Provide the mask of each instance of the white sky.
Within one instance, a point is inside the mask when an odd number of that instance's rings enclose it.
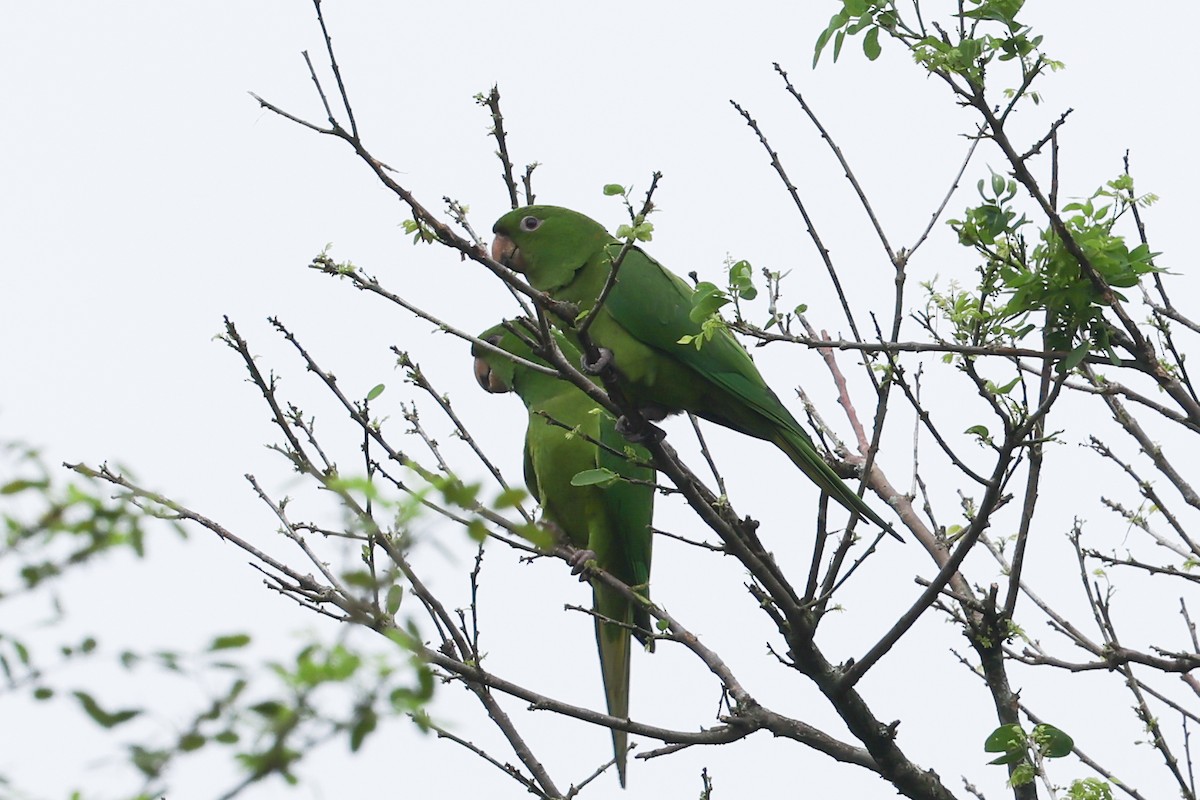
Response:
[[[426,309],[467,330],[480,331],[515,310],[495,280],[440,249],[411,246],[398,223],[409,216],[342,143],[310,133],[258,108],[248,90],[318,123],[322,117],[300,50],[327,72],[319,30],[307,2],[10,4],[0,34],[0,227],[6,237],[0,285],[0,437],[42,444],[50,461],[121,462],[152,486],[289,556],[241,475],[252,471],[280,492],[300,492],[281,460],[262,449],[274,436],[236,355],[213,339],[226,313],[330,435],[349,430],[264,319],[278,314],[352,395],[386,382],[383,404],[399,437],[399,401],[410,398],[387,347],[409,349],[518,483],[522,412],[516,400],[484,396],[473,384],[466,347],[378,300],[304,268],[326,243]],[[539,200],[575,207],[615,226],[622,210],[599,190],[612,181],[644,188],[653,169],[663,171],[653,253],[673,269],[718,279],[725,254],[792,272],[787,300],[806,303],[817,327],[844,328],[804,229],[754,137],[726,101],[738,98],[760,121],[810,206],[861,308],[890,309],[890,270],[829,153],[770,68],[781,61],[846,153],[896,245],[912,245],[958,166],[974,119],[888,42],[879,63],[867,65],[854,41],[838,64],[809,70],[812,41],[838,4],[707,3],[501,4],[465,0],[455,3],[327,4],[326,12],[365,141],[432,208],[445,194],[470,205],[481,234],[507,206],[485,114],[471,98],[499,81],[514,159],[541,162],[534,181]],[[1117,173],[1129,147],[1139,188],[1163,197],[1148,218],[1153,242],[1172,272],[1189,272],[1188,198],[1198,175],[1193,133],[1194,69],[1185,61],[1200,12],[1185,3],[1058,0],[1032,4],[1026,16],[1067,69],[1040,82],[1044,105],[1018,113],[1013,134],[1025,144],[1068,106],[1076,109],[1063,133],[1062,196],[1084,195]],[[219,631],[254,629],[268,657],[292,653],[298,629],[334,637],[333,627],[266,592],[242,555],[196,530],[187,546],[152,541],[150,561],[97,567],[64,592],[68,609],[105,641],[199,648]],[[957,790],[964,774],[992,797],[1002,795],[1003,770],[986,766],[981,740],[995,725],[987,696],[947,651],[966,643],[933,613],[861,685],[880,718],[901,720],[901,747]],[[588,600],[557,563],[524,566],[495,546],[484,576],[489,667],[569,701],[602,706],[590,623],[560,606]],[[761,700],[844,736],[820,697],[762,654],[771,632],[753,610],[734,565],[661,541],[656,552],[654,595],[722,654]],[[628,798],[695,796],[707,765],[720,798],[779,793],[890,798],[894,790],[869,775],[761,734],[733,746],[631,764]],[[419,737],[398,721],[376,735],[358,759],[345,760],[341,741],[300,771],[306,785],[290,794],[276,781],[245,796],[330,798],[397,791],[527,796],[518,786],[451,744]],[[124,784],[77,716],[13,705],[0,732],[0,771],[48,798],[74,786],[108,797]],[[804,569],[816,496],[772,447],[709,429],[738,510],[756,516],[785,568]],[[1131,781],[1150,796],[1164,796],[1155,753],[1126,744],[1140,732],[1121,698],[1106,717],[1068,686],[1116,692],[1116,679],[1039,683],[1038,674],[1020,673],[1023,697],[1101,760],[1124,752]],[[860,655],[919,591],[911,577],[935,572],[918,547],[884,543],[890,557],[867,566],[821,637],[831,660]],[[712,723],[717,687],[676,647],[634,658],[634,718],[688,729]],[[1030,575],[1079,613],[1075,579],[1052,554],[1075,513],[1090,517],[1101,545],[1120,543],[1126,531],[1086,493],[1048,497]],[[609,752],[608,733],[507,704],[562,787],[585,777]],[[847,430],[821,362],[810,352],[769,349],[755,355],[783,398],[800,381],[839,430]],[[473,551],[459,531],[430,524],[418,555],[437,586],[461,603]],[[909,276],[909,305],[921,305],[920,279],[972,277],[971,264],[941,224]],[[477,742],[497,742],[479,711],[453,686],[441,692],[433,713]],[[223,761],[180,769],[171,799],[212,796],[238,780]],[[909,485],[911,423],[899,423],[880,461],[898,487]],[[949,210],[960,212],[998,154],[988,151],[974,162]],[[940,522],[955,522],[955,476],[942,472]],[[665,500],[659,525],[698,534],[689,517]],[[49,724],[65,747],[13,734]],[[983,411],[953,408],[950,431],[980,421]],[[448,430],[429,402],[422,417],[446,443]],[[973,581],[993,581],[995,569],[978,559]],[[1063,782],[1089,773],[1073,763],[1055,773]],[[612,796],[616,778],[604,777],[591,796]],[[340,448],[344,466],[355,464],[353,435]],[[686,454],[684,423],[667,427]],[[112,698],[131,690],[112,675]],[[1075,447],[1054,454],[1070,465]]]

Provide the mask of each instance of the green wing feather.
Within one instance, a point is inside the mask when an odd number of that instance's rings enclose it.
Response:
[[[775,443],[817,486],[849,510],[858,512],[896,537],[895,530],[855,493],[825,461],[805,431],[766,383],[746,351],[728,331],[721,329],[698,349],[692,344],[679,344],[680,337],[700,334],[700,325],[689,318],[692,293],[686,283],[636,247],[631,249],[621,263],[619,278],[602,309],[630,336],[667,358],[682,362],[718,390],[707,392],[701,391],[689,411],[746,434]],[[608,246],[613,258],[620,245]]]

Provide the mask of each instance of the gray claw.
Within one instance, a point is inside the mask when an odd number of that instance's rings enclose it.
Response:
[[[568,560],[571,566],[571,574],[578,575],[581,582],[586,581],[588,569],[587,562],[596,560],[596,553],[588,549],[578,549]]]
[[[632,443],[658,442],[665,438],[665,431],[648,422],[644,422],[644,428],[640,431],[635,431],[626,417],[622,415],[616,420],[615,427],[616,431]]]
[[[581,366],[583,371],[588,374],[597,375],[612,363],[613,357],[612,351],[606,348],[598,348],[599,356],[595,362],[588,362],[586,354],[581,358]]]

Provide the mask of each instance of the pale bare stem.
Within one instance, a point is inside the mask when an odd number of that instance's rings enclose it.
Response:
[[[974,797],[978,800],[986,800],[986,796],[973,784],[963,775],[961,779],[964,785],[964,790]]]
[[[458,629],[453,618],[438,599],[428,589],[416,574],[402,552],[395,548],[390,540],[385,536],[380,538],[380,545],[412,586],[414,592],[439,621],[444,634],[449,637],[444,650],[431,650],[415,640],[410,643],[411,648],[428,662],[444,669],[462,679],[484,707],[487,714],[505,737],[515,754],[530,772],[546,797],[555,798],[562,797],[548,773],[520,735],[512,721],[492,696],[487,683],[473,678],[474,673],[485,675],[473,662],[469,664],[463,660],[471,658],[471,647],[463,632]],[[451,655],[456,647],[461,657]]]
[[[314,6],[326,45],[326,50],[330,60],[331,69],[335,77],[342,103],[350,123],[350,133],[357,138],[358,132],[352,108],[348,98],[347,91],[335,55],[330,35],[324,19],[321,7],[321,0],[313,0]],[[313,78],[316,83],[315,72]],[[328,111],[328,104],[325,105]],[[332,123],[332,113],[330,115]]]
[[[861,342],[863,337],[859,333],[851,308],[841,284],[840,279],[833,265],[830,253],[819,236],[795,185],[791,181],[781,163],[778,156],[761,130],[756,120],[736,101],[730,100],[731,104],[745,120],[757,137],[770,157],[772,166],[780,177],[785,187],[805,222],[806,228],[826,268],[855,340]]]
[[[1038,497],[1043,460],[1042,441],[1045,429],[1045,414],[1035,424],[1030,433],[1031,442],[1027,448],[1029,463],[1024,498],[1011,567],[1008,578],[1008,586],[1003,612],[1004,618],[1011,619],[1015,612],[1027,543]],[[1052,367],[1050,362],[1044,361],[1039,383],[1038,406],[1046,407],[1053,385],[1060,389],[1065,379],[1065,373],[1056,384],[1051,377]]]
[[[1120,504],[1110,501],[1104,502],[1153,538],[1158,545],[1169,549],[1184,559],[1200,556],[1200,548],[1188,535],[1181,524],[1149,482],[1144,480],[1132,467],[1117,456],[1102,442],[1094,436],[1089,436],[1090,447],[1102,456],[1118,465],[1137,485],[1140,493],[1161,513],[1186,547],[1182,547],[1154,531],[1144,515],[1128,513]]]
[[[598,767],[589,775],[581,781],[572,785],[566,796],[566,800],[572,800],[572,798],[577,797],[586,786],[601,776],[609,769],[616,765],[616,758],[614,757]],[[636,750],[637,744],[633,743],[628,746],[628,752]]]
[[[262,394],[272,412],[273,420],[287,438],[290,448],[276,448],[292,461],[298,471],[307,472],[314,469],[304,454],[304,450],[275,396],[275,383],[274,376],[267,380],[259,370],[255,359],[251,353],[245,340],[240,336],[231,320],[226,316],[224,320],[226,332],[222,338],[228,345],[239,353],[251,376],[251,380]]]
[[[723,553],[728,553],[728,548],[720,545],[715,545],[707,542],[694,540],[672,532],[661,529],[654,528],[652,533],[656,536],[662,536],[676,540],[688,545],[712,552]]]
[[[805,603],[805,608],[815,608],[818,612],[818,621],[824,613],[828,602],[840,587],[848,581],[854,573],[875,551],[887,532],[881,530],[863,552],[839,578],[838,573],[850,546],[856,541],[843,536],[823,583],[821,596]],[[824,520],[819,520],[819,526],[824,526]],[[827,498],[822,494],[822,502]],[[812,576],[810,572],[810,588]]]
[[[1020,156],[1022,161],[1027,161],[1034,156],[1040,154],[1043,147],[1054,140],[1058,130],[1065,122],[1068,116],[1073,112],[1073,108],[1068,108],[1051,126],[1043,138],[1037,142],[1028,150]]]
[[[1196,800],[1186,778],[1180,770],[1178,761],[1162,733],[1157,717],[1151,711],[1141,689],[1140,681],[1136,679],[1130,663],[1124,663],[1119,668],[1126,679],[1126,685],[1135,699],[1136,703],[1135,713],[1151,735],[1153,744],[1163,757],[1168,769],[1175,779],[1185,800]],[[1100,600],[1097,607],[1103,621],[1106,639],[1116,650],[1122,650],[1109,611],[1109,602]]]
[[[905,380],[905,374],[903,369],[898,365],[893,371],[893,379],[905,395],[916,414],[918,419],[930,433],[942,451],[951,461],[957,470],[979,484],[986,486],[988,479],[982,476],[965,464],[958,456],[933,422],[930,413],[923,405]]]
[[[439,470],[444,474],[452,478],[456,476],[441,454],[438,442],[429,435],[419,421],[419,413],[415,404],[411,405],[401,402],[400,406],[403,418],[412,426],[407,433],[417,435],[425,444],[432,454],[437,462]]]
[[[1144,298],[1148,306],[1156,313],[1172,320],[1178,322],[1194,332],[1200,333],[1200,324],[1185,316],[1172,306],[1166,305],[1160,305],[1147,297]]]
[[[307,51],[302,51],[302,56],[307,66],[312,79],[326,113],[326,117],[331,126],[337,127],[337,123],[333,112],[324,91],[316,74],[315,68]]]
[[[536,161],[526,165],[522,178],[522,181],[526,197],[526,203],[532,205],[535,201],[535,197],[532,186],[532,176],[533,172],[539,164]]]
[[[1174,467],[1164,454],[1161,446],[1150,437],[1118,398],[1112,395],[1101,395],[1116,421],[1135,439],[1157,468],[1176,488],[1185,502],[1195,508],[1200,508],[1200,496]],[[1090,382],[1098,379],[1093,371],[1086,363],[1079,365]]]
[[[804,594],[801,599],[802,603],[806,605],[812,604],[816,598],[820,569],[823,558],[826,541],[828,537],[827,518],[829,497],[825,492],[821,492],[818,501],[818,511],[816,525],[816,532],[808,577],[806,582]],[[817,608],[818,620],[825,609],[823,604]]]
[[[609,295],[616,284],[619,270],[629,251],[635,247],[636,239],[632,234],[623,244],[621,249],[611,263],[607,279],[599,294],[595,303],[582,321],[575,326],[577,336],[586,337],[591,326],[603,307]],[[662,176],[662,172],[656,171],[652,173],[651,183],[645,195],[644,201],[640,212],[635,215],[630,205],[629,209],[634,223],[639,219],[644,219],[653,211],[653,195]]]
[[[454,425],[457,435],[468,445],[505,491],[510,488],[500,471],[486,455],[452,408],[448,395],[437,392],[416,363],[411,360],[407,353],[394,346],[390,348],[397,356],[399,363],[408,370],[409,378],[413,383],[430,395]],[[534,521],[523,505],[518,503],[517,510],[528,523]],[[507,355],[512,355],[505,351],[494,348]]]
[[[326,256],[319,256],[313,260],[312,267],[325,273],[350,280],[356,288],[373,293],[401,307],[419,318],[431,323],[443,332],[448,333],[485,350],[504,356],[525,367],[544,374],[558,374],[553,370],[542,365],[520,359],[491,343],[479,339],[447,323],[409,302],[400,296],[386,289],[374,278],[357,268],[347,270]]]
[[[1145,683],[1140,683],[1142,691],[1158,700],[1175,712],[1179,714],[1185,723],[1189,720],[1200,723],[1200,716],[1187,709],[1156,690],[1151,686]]]
[[[971,143],[957,173],[952,181],[949,189],[938,207],[932,214],[928,224],[911,248],[902,249],[905,263],[911,260],[913,255],[930,235],[957,189],[962,178],[983,136],[982,127],[976,131],[975,135],[969,137]]]
[[[131,482],[122,475],[112,471],[104,464],[97,470],[84,465],[64,463],[67,468],[87,477],[104,481],[127,491],[131,497],[149,502],[171,513],[149,509],[155,515],[165,519],[194,522],[244,551],[257,561],[275,571],[279,575],[267,575],[290,595],[305,598],[316,604],[328,603],[337,607],[353,618],[361,617],[362,609],[349,598],[341,595],[329,586],[320,583],[310,575],[302,574],[285,564],[275,559],[213,520],[162,495],[144,488]],[[290,587],[278,576],[285,576],[291,583]]]
[[[1010,435],[1016,424],[1010,411],[1003,403],[996,393],[990,391],[989,382],[979,374],[972,359],[963,359],[961,363],[961,369],[971,380],[974,384],[978,395],[986,402],[1002,425],[1006,437]]]
[[[1190,616],[1184,599],[1180,597],[1180,612],[1185,624],[1191,640],[1193,651],[1200,653],[1200,640],[1197,635],[1197,629]]]
[[[461,203],[446,196],[442,197],[452,218],[467,234],[475,246],[482,249],[486,246],[484,242],[472,227],[467,217],[467,210]]]
[[[930,552],[943,565],[937,576],[912,606],[872,648],[844,674],[843,679],[846,686],[852,685],[880,658],[887,653],[937,597],[940,589],[958,576],[958,567],[983,531],[990,523],[990,516],[1001,504],[1005,477],[1017,449],[1023,446],[1025,441],[1056,400],[1066,373],[1056,381],[1043,403],[1028,415],[1021,425],[1011,428],[999,448],[996,464],[978,511],[959,541],[952,555],[947,559],[936,542]]]
[[[1038,55],[1032,67],[1026,68],[1022,60],[1022,67],[1023,77],[1021,85],[1013,91],[1008,103],[997,118],[1001,123],[1005,122],[1015,107],[1017,103],[1025,94],[1033,82],[1046,66],[1045,56]],[[1053,138],[1056,128],[1052,128],[1049,135]]]
[[[470,519],[430,500],[422,493],[414,490],[402,481],[389,473],[380,463],[372,461],[373,467],[385,479],[399,490],[408,494],[424,507],[453,522],[460,525],[465,529],[471,525]],[[511,538],[493,531],[488,531],[488,536],[502,542],[511,547],[532,554],[540,554],[537,549],[527,544],[520,538],[521,534],[520,526],[485,508],[473,509],[473,512],[516,537]],[[420,474],[426,474],[419,468],[414,468]],[[335,535],[324,531],[324,535]],[[412,468],[412,462],[407,464]]]
[[[1097,373],[1096,376],[1097,382],[1092,384],[1084,384],[1076,382],[1067,382],[1067,388],[1080,392],[1098,395],[1118,395],[1147,408],[1167,419],[1185,426],[1195,432],[1200,433],[1200,424],[1177,411],[1153,400],[1125,386]]]
[[[515,209],[521,205],[511,159],[508,152],[507,141],[500,105],[500,96],[498,85],[494,85],[486,96],[482,95],[477,95],[477,101],[489,109],[492,119],[492,126],[489,132],[495,138],[498,148],[496,154],[502,164],[503,171],[502,176],[508,192],[511,208]],[[528,199],[528,203],[532,203],[532,199]]]
[[[900,268],[901,262],[891,245],[878,220],[871,205],[840,148],[834,141],[808,104],[790,81],[787,73],[777,62],[772,65],[784,82],[786,89],[800,105],[803,110],[830,148],[859,199],[890,261],[895,267]]]
[[[286,327],[278,319],[270,318],[271,323],[297,351],[310,371],[316,374],[348,413],[353,421],[385,452],[390,460],[415,471],[427,481],[435,482],[437,477],[424,469],[420,464],[403,453],[394,449],[383,436],[379,426],[372,423],[362,407],[347,398],[333,376],[322,369]],[[470,511],[493,523],[519,535],[519,527],[502,516],[480,504],[475,504]],[[445,510],[425,501],[427,507],[438,509],[439,513],[448,514]],[[252,375],[257,375],[257,370],[251,357]],[[313,472],[315,478],[324,479],[323,475]],[[400,489],[409,490],[397,482]],[[273,398],[269,397],[267,401],[273,403]]]
[[[481,660],[481,653],[479,645],[479,614],[478,610],[479,580],[481,574],[484,552],[483,541],[478,545],[473,568],[469,577],[471,598],[470,607],[471,623],[470,638],[472,659],[477,662]]]
[[[721,496],[727,498],[727,490],[723,478],[718,469],[705,440],[696,415],[688,411],[687,415],[700,446],[702,454],[708,464],[716,482]]]
[[[287,418],[291,425],[301,430],[309,444],[316,453],[323,466],[323,471],[336,470],[336,465],[326,455],[320,446],[315,435],[315,417],[310,417],[306,420],[298,407],[290,403],[288,405]]]
[[[862,342],[839,339],[825,339],[815,336],[800,336],[782,332],[771,332],[742,321],[735,321],[728,324],[732,330],[763,342],[785,342],[799,344],[812,348],[834,349],[845,351],[855,351],[871,354],[881,354],[906,352],[921,353],[946,353],[973,356],[990,356],[1006,358],[1023,357],[1038,359],[1060,360],[1070,355],[1070,351],[1049,351],[1019,347],[960,345],[942,341],[928,342]]]
[[[1102,646],[1088,638],[1075,626],[1059,613],[1034,591],[1023,581],[1019,581],[1020,590],[1053,622],[1052,627],[1065,636],[1074,644],[1094,653],[1101,653]],[[981,538],[981,542],[1001,567],[1002,572],[1011,572],[1011,566],[995,542],[985,534]],[[1024,654],[1011,653],[1012,656],[1028,663],[1036,663],[1025,659],[1039,657],[1041,646],[1034,643],[1029,645],[1035,652],[1031,653],[1027,647]]]
[[[1200,575],[1194,575],[1184,571],[1172,565],[1161,566],[1139,561],[1134,559],[1122,559],[1103,554],[1095,550],[1089,549],[1084,551],[1088,557],[1098,560],[1109,566],[1125,566],[1139,569],[1151,575],[1165,575],[1180,578],[1189,582],[1200,583]]]
[[[844,375],[841,372],[834,355],[830,349],[816,345],[817,351],[825,363],[830,372],[838,393],[838,403],[842,405],[855,436],[860,453],[864,453],[869,449],[868,438],[855,409],[849,398],[849,394]],[[818,334],[802,313],[798,318],[810,337],[817,341],[828,341],[830,337],[824,330]]]
[[[445,739],[461,746],[484,760],[521,784],[529,793],[541,798],[549,798],[534,781],[526,777],[514,766],[502,763],[474,744],[461,738],[430,721],[424,720],[425,724],[436,733],[439,739]]]
[[[333,589],[347,599],[353,599],[354,595],[342,584],[329,568],[328,564],[320,559],[309,546],[305,538],[290,521],[282,505],[274,502],[266,493],[252,474],[244,474],[245,479],[250,483],[258,497],[269,507],[279,520],[282,526],[282,531],[285,535],[299,546],[309,560],[321,573]]]
[[[512,271],[490,258],[484,248],[458,234],[449,226],[434,215],[408,190],[395,180],[390,168],[370,153],[356,133],[350,133],[333,121],[328,129],[311,123],[285,111],[256,94],[250,94],[264,108],[308,129],[338,138],[348,143],[359,157],[370,167],[380,182],[410,208],[416,221],[425,227],[437,241],[479,264],[495,275],[513,290],[535,300],[568,323],[575,319],[577,312],[569,303],[561,303],[534,289],[516,277]],[[316,266],[324,271],[339,274],[339,269],[328,258],[324,264],[318,258]]]

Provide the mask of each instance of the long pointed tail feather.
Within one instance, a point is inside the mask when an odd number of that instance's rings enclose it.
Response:
[[[631,654],[631,633],[629,628],[597,620],[595,622],[597,643],[608,712],[611,716],[628,719],[629,715],[629,697]],[[632,624],[634,616],[631,604],[623,597],[604,586],[593,586],[594,610],[603,617]],[[614,729],[611,731],[619,781],[622,788],[626,785],[627,732]]]
[[[860,514],[900,541],[904,541],[897,531],[849,487],[819,455],[805,436],[781,427],[772,440],[814,484],[848,510]]]

